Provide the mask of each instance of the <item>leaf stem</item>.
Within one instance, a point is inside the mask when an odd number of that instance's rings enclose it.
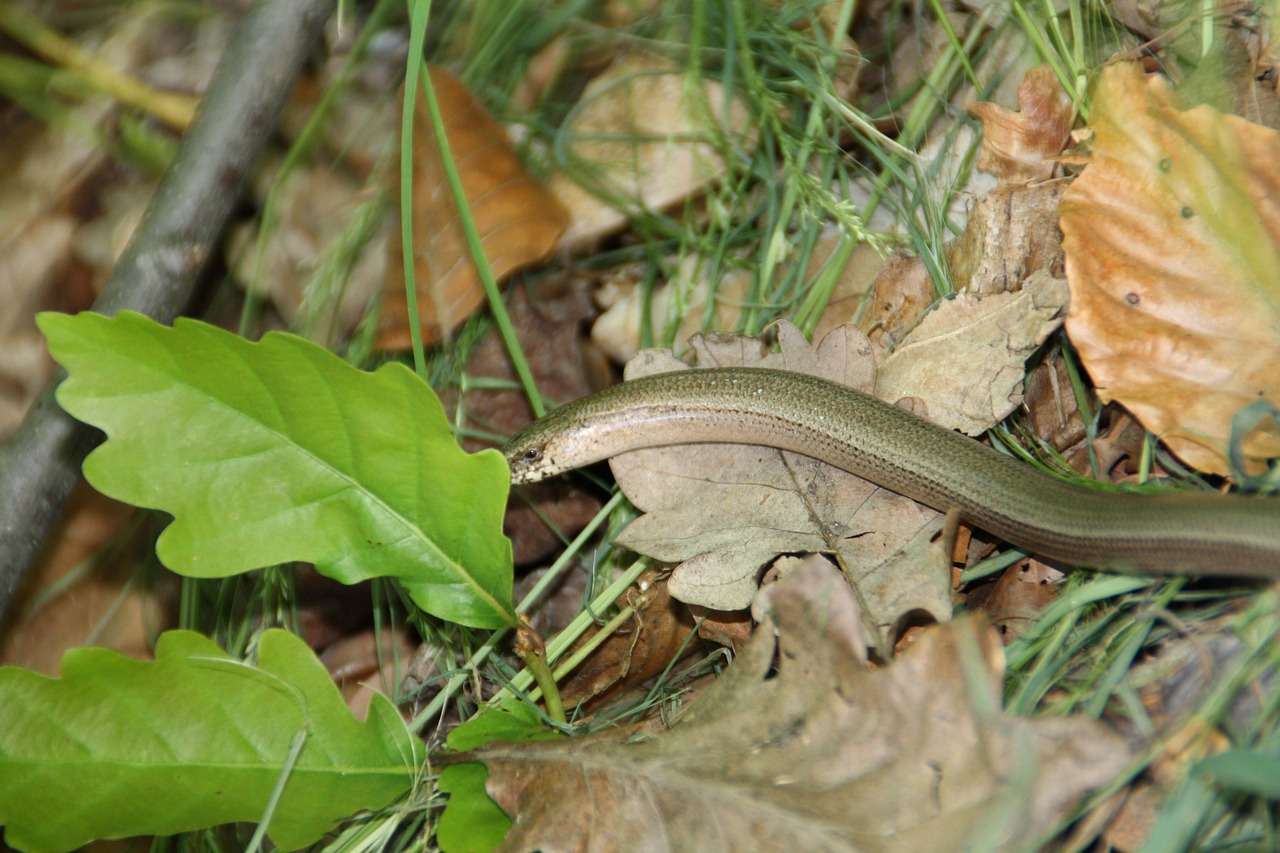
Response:
[[[517,631],[516,649],[541,691],[548,716],[557,723],[566,723],[564,708],[555,680],[547,660],[545,643],[542,638],[521,613],[521,624]]]

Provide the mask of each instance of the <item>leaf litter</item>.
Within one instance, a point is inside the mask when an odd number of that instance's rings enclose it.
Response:
[[[1101,723],[1080,717],[1030,720],[1007,717],[999,710],[1003,663],[999,640],[979,620],[965,619],[927,629],[911,649],[883,670],[868,668],[859,608],[845,580],[820,558],[810,558],[761,591],[755,606],[762,623],[734,663],[673,725],[609,731],[566,740],[521,744],[491,744],[447,760],[482,760],[489,769],[488,792],[515,821],[500,850],[564,851],[581,849],[867,851],[948,850],[976,840],[984,850],[1019,850],[1048,833],[1083,793],[1107,780],[1129,760],[1127,746]]]
[[[1056,240],[1042,238],[1055,236],[1053,226],[1056,219],[1057,202],[1063,187],[1043,184],[1046,176],[1059,174],[1049,160],[1055,153],[1052,141],[1061,122],[1062,99],[1045,88],[1038,93],[1039,102],[1021,97],[1023,114],[1033,113],[1023,119],[1013,112],[1003,116],[996,111],[985,113],[980,109],[975,111],[985,120],[983,157],[993,156],[988,161],[1005,182],[1031,181],[1012,188],[1006,185],[979,198],[966,217],[966,237],[953,246],[948,259],[958,282],[957,289],[970,291],[965,296],[952,299],[939,299],[930,271],[918,263],[919,258],[909,259],[904,255],[896,256],[885,270],[890,272],[877,281],[875,297],[888,310],[871,318],[863,327],[871,332],[877,356],[883,358],[901,351],[923,350],[936,338],[947,340],[948,334],[945,324],[938,333],[924,334],[913,346],[910,337],[922,329],[929,333],[929,326],[918,322],[921,313],[932,308],[929,317],[945,314],[953,303],[965,303],[971,295],[1015,291],[1034,280],[1038,286],[1045,274],[1055,278],[1061,278],[1061,262],[1045,256],[1045,246],[1051,246],[1050,256],[1057,253]],[[634,115],[611,127],[606,121],[596,126],[565,124],[580,134],[581,140],[568,137],[579,165],[584,165],[588,173],[595,170],[597,177],[605,175],[617,164],[620,179],[613,186],[622,197],[630,196],[633,200],[629,210],[633,214],[646,212],[656,207],[671,209],[682,201],[693,197],[693,209],[701,202],[695,194],[703,187],[713,186],[716,176],[724,173],[724,162],[714,159],[714,146],[693,143],[694,153],[684,164],[694,163],[695,169],[681,167],[679,157],[670,156],[671,151],[684,145],[686,137],[710,136],[724,129],[713,124],[700,124],[693,126],[656,128],[637,124]],[[995,413],[1020,405],[1016,383],[996,391],[977,405],[972,401],[947,402],[932,400],[928,410],[933,417],[940,417],[949,407],[961,412],[977,412],[963,416],[971,420],[973,431],[982,431],[979,423],[988,418],[998,418]],[[671,174],[695,175],[695,179],[685,188],[663,197],[647,196],[646,170],[661,169],[664,163],[675,164]],[[646,309],[637,300],[628,307],[628,314],[623,332],[618,338],[618,353],[634,350],[646,332],[644,314]],[[688,322],[703,310],[694,302],[681,302],[687,295],[696,300],[703,293],[702,276],[692,275],[697,287],[692,288],[689,294],[678,294],[672,300],[670,329],[679,321]],[[684,69],[662,59],[652,59],[652,75],[643,70],[634,77],[638,80],[647,80],[650,76],[670,83],[689,83],[681,79]],[[991,367],[993,372],[1013,376],[1016,372],[1013,365],[1020,364],[1012,346],[1008,352],[1001,351]],[[898,290],[904,282],[897,275],[903,269],[893,265],[904,260],[910,274],[918,274],[919,289],[907,298]],[[614,135],[620,144],[612,148],[603,147],[596,150],[595,164],[591,163],[592,150],[584,144],[594,135]],[[977,241],[982,244],[976,256],[977,262],[969,265],[977,270],[973,273],[967,272],[969,261],[962,255],[964,243]],[[909,383],[891,384],[886,381],[885,388],[896,388],[890,395],[898,394],[925,399],[929,394],[916,395]],[[588,243],[607,231],[624,227],[629,218],[625,216],[593,233],[582,243]],[[705,726],[704,734],[712,729],[706,714],[699,716],[691,710],[673,732],[688,722],[700,720]],[[618,78],[602,77],[600,87],[624,85],[617,81],[628,73],[626,65],[618,63]],[[985,377],[954,381],[955,386],[963,386],[971,392],[975,386],[986,390]],[[592,801],[592,793],[579,791],[576,802],[579,807],[600,808],[601,804]],[[839,326],[833,320],[838,312],[830,310],[819,318],[819,328],[826,332],[829,326]],[[900,666],[915,654],[914,649],[888,669],[865,677],[880,677]],[[674,100],[648,99],[649,90],[640,90],[643,96],[631,100],[638,102],[676,103]],[[828,28],[831,24],[832,6],[824,6],[818,14]],[[686,99],[679,94],[680,86],[666,85],[664,97]],[[949,597],[940,593],[946,588],[940,585],[933,591],[940,610]],[[998,138],[996,123],[1007,123],[1010,129],[1009,139]],[[708,100],[714,104],[726,104],[723,90],[708,90],[715,97]],[[838,657],[834,651],[814,648],[810,657]],[[1019,227],[1032,240],[1040,238],[1039,244],[1023,248]],[[875,639],[878,632],[859,629],[851,633],[865,639]],[[962,351],[945,356],[949,365],[968,357]],[[949,658],[942,664],[934,663],[933,669],[946,672],[949,665],[954,671],[954,660]],[[973,321],[960,319],[954,336],[959,337]],[[1133,453],[1131,443],[1121,444],[1118,439],[1116,454]],[[644,152],[663,152],[666,159],[644,160]],[[928,36],[938,45],[946,44],[936,27]],[[1033,323],[1017,333],[1034,341]],[[667,115],[679,112],[673,109],[653,109],[652,116]],[[896,801],[887,805],[886,810],[898,811],[909,807]],[[929,630],[926,634],[967,629],[947,627]],[[1005,586],[1015,586],[1014,573],[1004,575]],[[1095,158],[1085,172],[1102,163],[1095,147]],[[1076,732],[1080,740],[1089,740],[1093,731]],[[647,137],[664,137],[651,144],[636,141]],[[730,293],[731,301],[746,301],[739,292]],[[954,846],[954,838],[942,838],[941,846]],[[837,645],[853,645],[853,640],[830,640]],[[1040,141],[1023,138],[1030,133],[1044,136]],[[931,65],[942,57],[936,55],[927,58],[925,64]],[[761,637],[764,632],[757,632],[753,642],[757,645],[764,642]],[[962,283],[969,277],[976,277],[980,282],[967,285]],[[936,678],[932,670],[919,680],[926,681]],[[747,354],[752,352],[753,344],[739,345]],[[782,667],[787,662],[781,659],[777,681],[782,681]],[[988,351],[983,357],[968,359],[972,361],[984,361],[992,354]],[[851,297],[849,301],[862,306],[862,297]],[[989,814],[1003,814],[1003,810],[987,808]],[[998,328],[1002,325],[998,316],[990,322]],[[901,789],[909,796],[915,789],[905,786]],[[755,682],[757,686],[768,683],[768,679],[760,678]],[[737,132],[742,129],[730,122],[730,130]],[[739,314],[726,312],[722,316],[736,318]],[[620,154],[624,146],[629,149],[625,157]],[[578,111],[574,117],[580,119],[585,111]],[[765,652],[755,651],[757,658],[762,658]],[[1102,471],[1109,471],[1111,466],[1103,464]],[[632,238],[629,233],[622,238],[624,242]],[[1065,772],[1068,779],[1074,771],[1069,769]],[[569,211],[577,219],[579,210]],[[809,645],[821,646],[825,639]],[[714,824],[715,820],[704,817],[704,821]],[[651,116],[643,113],[640,118],[647,120]],[[812,267],[806,278],[814,277]],[[842,57],[840,68],[847,67]],[[1264,62],[1260,71],[1270,67]],[[976,219],[982,227],[973,227]],[[736,663],[730,670],[731,674],[736,671]],[[892,329],[892,333],[883,333],[886,328]],[[673,266],[680,262],[677,258],[672,261]],[[1031,84],[1024,80],[1023,89]],[[755,589],[754,580],[748,591]],[[656,181],[654,185],[662,185],[664,181]],[[686,260],[685,266],[696,264]],[[1157,30],[1152,30],[1152,36],[1159,34]],[[852,91],[844,97],[854,97]],[[628,655],[624,654],[620,657],[625,661]],[[751,837],[752,847],[757,839]],[[883,380],[885,367],[880,374]],[[604,100],[602,95],[594,100]],[[684,254],[686,259],[694,256]],[[1024,295],[1022,299],[1032,301]]]

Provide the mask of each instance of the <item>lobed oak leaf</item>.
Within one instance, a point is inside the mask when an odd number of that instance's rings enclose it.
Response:
[[[1135,64],[1119,64],[1104,69],[1094,94],[1089,164],[1064,197],[1061,218],[1072,307],[1066,327],[1103,399],[1120,401],[1189,464],[1207,472],[1228,473],[1225,452],[1236,412],[1262,397],[1280,403],[1280,134],[1204,105],[1186,111],[1161,77],[1146,78]],[[1262,424],[1245,436],[1242,450],[1251,473],[1280,452],[1280,436],[1273,425]]]
[[[889,401],[914,396],[928,401],[928,417],[944,426],[978,436],[1005,418],[1021,403],[1026,359],[1061,323],[1067,296],[1065,282],[1040,269],[1027,278],[1018,292],[981,295],[965,292],[943,301],[917,324],[883,362],[875,383],[876,395]],[[937,365],[948,365],[944,372]]]
[[[987,850],[1023,850],[1045,835],[1085,792],[1107,780],[1128,761],[1124,742],[1099,722],[1083,718],[1028,720],[1008,717],[999,710],[1002,656],[995,632],[970,619],[926,629],[912,648],[885,670],[867,668],[858,609],[847,583],[821,560],[814,558],[762,592],[759,606],[766,620],[724,675],[666,732],[632,730],[540,743],[492,744],[450,760],[483,761],[489,769],[487,790],[515,821],[500,849],[559,851],[594,849],[695,850],[894,851],[964,849],[966,841]]]
[[[610,463],[619,486],[644,514],[632,522],[617,539],[620,544],[660,560],[679,563],[669,582],[670,594],[684,602],[727,611],[745,608],[754,596],[764,567],[781,553],[822,552],[834,554],[857,588],[873,630],[867,641],[884,649],[895,622],[906,612],[923,611],[939,621],[949,618],[951,609],[948,561],[940,544],[932,541],[941,527],[942,517],[935,511],[839,469],[803,455],[760,446],[703,444],[641,450],[615,456]],[[770,367],[809,373],[867,391],[874,385],[875,367],[867,337],[853,327],[838,328],[813,349],[793,325],[779,324],[779,353],[762,354],[760,340],[735,336],[695,339],[692,344],[700,365]],[[645,351],[627,366],[628,377],[688,368],[666,352]]]

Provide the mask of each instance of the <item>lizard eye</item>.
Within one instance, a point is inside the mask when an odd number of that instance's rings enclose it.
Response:
[[[540,448],[536,447],[527,448],[522,455],[522,461],[526,463],[533,463],[538,461],[542,456],[542,452]]]

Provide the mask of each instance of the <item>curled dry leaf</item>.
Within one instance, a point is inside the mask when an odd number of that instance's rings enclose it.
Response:
[[[1074,118],[1074,107],[1049,65],[1040,65],[1026,72],[1018,89],[1019,111],[1014,112],[989,102],[976,103],[969,110],[982,121],[983,131],[978,168],[995,176],[1003,183],[1036,181],[1052,177],[1057,164],[1051,159],[1060,154],[1068,139]]]
[[[1236,412],[1261,397],[1280,404],[1280,161],[1280,134],[1205,106],[1182,111],[1168,85],[1158,77],[1145,78],[1136,65],[1124,64],[1105,68],[1094,95],[1088,166],[1064,198],[1061,218],[1073,307],[1066,326],[1104,400],[1119,400],[1188,463],[1204,471],[1228,473],[1224,453]],[[1244,438],[1243,451],[1252,470],[1280,453],[1280,438],[1273,426],[1263,425]]]
[[[879,629],[868,641],[886,649],[888,633],[900,615],[918,609],[941,621],[949,618],[951,607],[947,558],[940,544],[932,541],[942,524],[937,512],[834,467],[802,455],[760,446],[706,444],[629,452],[613,458],[610,465],[621,488],[643,513],[618,536],[619,543],[660,560],[679,563],[669,583],[671,594],[682,601],[729,612],[749,605],[765,565],[783,552],[823,552],[835,554],[855,586],[868,614],[867,623]],[[809,373],[867,391],[872,387],[875,368],[866,336],[851,326],[835,330],[814,350],[793,325],[779,325],[780,353],[763,355],[759,340],[739,337],[694,340],[699,365],[772,367]],[[664,351],[646,351],[627,366],[628,377],[688,368]]]
[[[652,735],[628,730],[565,740],[487,746],[458,758],[487,764],[489,793],[515,820],[501,849],[559,851],[594,849],[674,850],[905,851],[960,849],[980,831],[984,850],[1022,850],[1044,835],[1086,791],[1110,778],[1128,760],[1124,741],[1094,720],[1079,718],[1028,720],[1005,717],[999,710],[1002,655],[994,632],[969,619],[925,630],[912,648],[885,670],[867,669],[856,603],[844,579],[815,559],[762,592],[767,619],[728,670],[670,730]]]
[[[549,186],[572,214],[560,247],[572,250],[622,228],[629,217],[644,209],[661,210],[687,198],[724,173],[727,167],[718,140],[745,146],[751,144],[747,110],[739,100],[728,97],[719,82],[701,79],[691,88],[682,68],[652,54],[630,53],[617,59],[585,88],[581,100],[561,130],[562,169],[550,177]]]
[[[528,175],[512,149],[505,132],[462,83],[442,69],[433,66],[431,78],[441,112],[447,140],[486,257],[496,280],[549,255],[568,220],[568,213],[552,193]],[[414,112],[415,130],[413,198],[414,269],[420,320],[425,341],[430,344],[445,337],[483,303],[485,295],[460,222],[424,97],[420,95]],[[386,285],[378,344],[384,349],[405,349],[411,344],[404,290],[402,247],[397,232],[390,249],[390,274]]]

